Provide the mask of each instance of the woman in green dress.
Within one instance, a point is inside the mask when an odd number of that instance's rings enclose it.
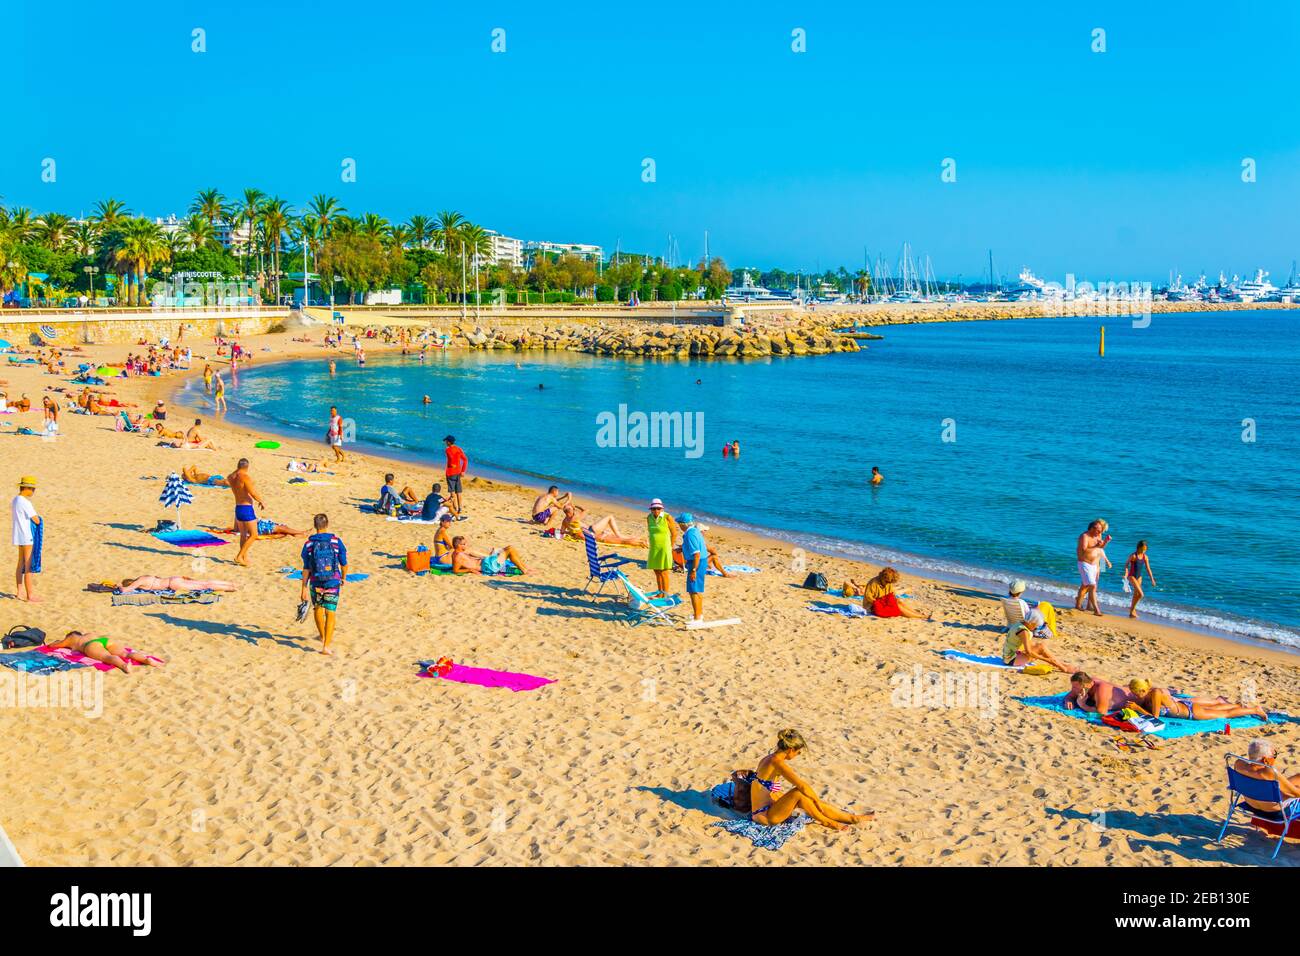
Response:
[[[668,594],[669,577],[673,564],[672,550],[674,541],[680,535],[680,530],[671,515],[665,512],[662,501],[657,498],[650,502],[647,520],[648,536],[648,551],[646,567],[655,573],[657,588],[657,594]]]

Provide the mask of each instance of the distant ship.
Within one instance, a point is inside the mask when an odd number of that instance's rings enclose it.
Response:
[[[1268,280],[1268,272],[1260,268],[1252,280],[1234,281],[1228,289],[1237,301],[1249,303],[1269,301],[1278,297],[1279,289]]]
[[[754,284],[749,271],[743,271],[742,276],[742,283],[738,286],[731,286],[726,289],[726,296],[728,300],[747,302],[758,301],[778,301],[791,298],[789,294],[779,295],[764,287]]]

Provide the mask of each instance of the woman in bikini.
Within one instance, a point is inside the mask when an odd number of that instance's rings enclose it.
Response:
[[[775,749],[761,760],[751,779],[751,820],[765,826],[774,826],[786,821],[796,809],[802,810],[818,822],[834,830],[843,830],[849,825],[873,819],[875,813],[851,814],[823,802],[789,765],[807,745],[798,730],[787,729],[779,731]],[[788,792],[783,792],[781,777],[792,787]]]
[[[628,536],[621,532],[613,515],[609,515],[585,526],[598,542],[629,546],[646,547],[646,539]],[[563,537],[579,541],[583,539],[584,527],[579,515],[585,510],[573,505],[565,505],[563,511],[564,516],[561,523],[560,532]]]
[[[1269,721],[1265,708],[1232,703],[1222,699],[1183,696],[1177,697],[1167,688],[1152,687],[1149,681],[1134,678],[1128,686],[1135,699],[1127,705],[1152,717],[1169,717],[1192,720],[1226,720],[1233,717],[1256,716]]]
[[[125,673],[129,673],[127,661],[151,667],[160,666],[160,662],[141,652],[129,649],[105,636],[91,637],[79,631],[69,631],[64,639],[48,644],[54,648],[65,648],[84,655],[96,661],[113,665]]]
[[[450,533],[452,515],[443,515],[439,520],[439,527],[434,537],[434,551],[431,561],[431,567],[442,570],[452,570],[453,537]]]

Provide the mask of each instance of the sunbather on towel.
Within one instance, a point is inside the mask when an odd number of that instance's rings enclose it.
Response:
[[[225,476],[215,475],[201,472],[194,466],[185,466],[182,470],[182,477],[188,482],[192,484],[205,485],[223,487],[228,487],[228,482]]]
[[[464,536],[455,536],[452,541],[451,570],[457,574],[473,573],[477,572],[486,575],[495,575],[507,570],[507,563],[511,563],[522,572],[526,573],[526,568],[518,552],[511,545],[493,550],[489,555],[476,554],[468,549],[468,539]]]
[[[1235,717],[1256,716],[1268,721],[1266,709],[1214,698],[1202,698],[1176,697],[1167,688],[1153,687],[1146,679],[1134,679],[1129,684],[1129,689],[1135,699],[1127,705],[1135,710],[1153,717],[1170,717],[1193,720],[1224,720]]]
[[[1021,667],[1043,661],[1062,673],[1069,673],[1071,668],[1057,660],[1048,649],[1044,641],[1036,640],[1032,627],[1029,623],[1023,621],[1007,629],[1001,656],[1004,663],[1010,666]]]
[[[787,729],[779,731],[775,749],[760,761],[750,781],[751,820],[765,826],[774,826],[785,822],[795,810],[802,810],[818,822],[834,830],[841,830],[850,825],[873,819],[874,813],[852,814],[824,803],[789,765],[807,745],[798,730]],[[792,788],[783,793],[782,777]]]
[[[141,591],[169,590],[178,592],[185,591],[219,591],[232,592],[237,590],[238,586],[227,581],[195,579],[184,576],[175,576],[165,577],[146,575],[133,578],[128,578],[123,580],[118,590],[122,593]]]
[[[195,419],[194,424],[187,430],[183,439],[173,441],[169,444],[174,448],[197,449],[215,449],[215,445],[212,440],[205,437],[200,431],[201,419]]]
[[[933,619],[933,613],[924,610],[898,597],[894,589],[900,580],[900,574],[893,567],[886,567],[861,587],[863,608],[880,617],[902,617],[918,619]]]
[[[723,565],[714,549],[706,544],[706,548],[708,556],[707,567],[724,577],[735,577]],[[683,550],[680,544],[673,549],[674,572],[685,570],[685,560]]]
[[[152,667],[160,666],[159,662],[140,652],[132,650],[128,651],[126,647],[103,636],[93,638],[79,631],[69,631],[63,640],[49,643],[49,647],[69,649],[99,662],[111,664],[125,673],[129,673],[127,661]]]
[[[311,532],[292,528],[271,519],[257,518],[257,531],[259,537],[280,537],[284,536],[299,537],[307,537]],[[237,534],[239,529],[229,526],[217,532],[223,534]]]
[[[584,528],[591,531],[596,541],[606,543],[642,547],[646,547],[646,539],[626,535],[620,530],[612,514],[584,526],[581,517],[586,510],[574,505],[564,505],[560,528],[561,535],[579,541],[583,539]]]
[[[1132,705],[1134,698],[1128,690],[1113,683],[1099,678],[1095,679],[1086,673],[1080,671],[1073,674],[1070,679],[1071,689],[1066,695],[1063,705],[1065,709],[1072,709],[1076,707],[1085,711],[1106,715]]]
[[[1248,749],[1248,761],[1240,758],[1234,763],[1234,769],[1243,775],[1266,781],[1275,780],[1279,785],[1283,798],[1283,803],[1279,804],[1243,798],[1244,802],[1252,808],[1270,814],[1274,814],[1286,808],[1300,797],[1300,774],[1288,776],[1277,769],[1275,748],[1272,742],[1264,739],[1251,740]]]

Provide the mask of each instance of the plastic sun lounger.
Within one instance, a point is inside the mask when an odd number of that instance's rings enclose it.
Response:
[[[600,582],[595,594],[600,594],[605,584],[617,579],[619,575],[616,569],[625,564],[636,563],[636,559],[624,557],[616,554],[599,555],[595,538],[589,529],[584,529],[583,534],[589,571],[589,579],[583,590],[587,592],[593,581]]]
[[[621,570],[614,570],[615,574],[626,590],[628,598],[628,604],[633,626],[644,622],[674,624],[674,619],[667,611],[683,603],[680,595],[672,595],[661,598],[651,598],[635,586]]]
[[[1267,765],[1229,753],[1225,757],[1229,790],[1232,795],[1231,803],[1216,842],[1222,842],[1234,812],[1239,809],[1251,815],[1251,825],[1267,830],[1277,829],[1278,840],[1270,859],[1275,860],[1290,831],[1292,823],[1300,818],[1300,801],[1292,801],[1288,807],[1284,803],[1285,798],[1276,779],[1264,780],[1248,776],[1235,769],[1234,763],[1239,760],[1261,769],[1269,769]],[[1284,809],[1270,813],[1239,803],[1243,798],[1282,805]]]

